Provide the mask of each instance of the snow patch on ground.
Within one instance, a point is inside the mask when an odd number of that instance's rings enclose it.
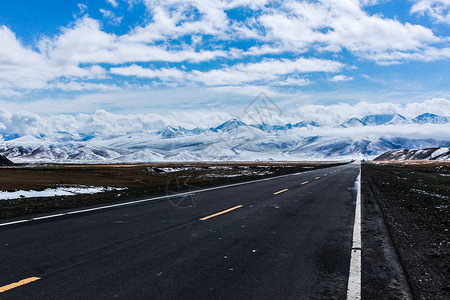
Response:
[[[81,186],[77,187],[68,187],[48,188],[44,190],[40,191],[32,190],[24,191],[26,190],[20,190],[11,192],[5,191],[0,191],[0,200],[6,200],[26,198],[48,197],[61,196],[69,196],[81,194],[92,194],[110,191],[117,190],[123,190],[127,188],[107,187]]]
[[[434,193],[430,193],[422,190],[415,189],[411,189],[411,191],[421,194],[433,197],[442,199],[446,200],[450,200],[450,198],[443,195],[438,194]]]
[[[436,157],[446,153],[450,151],[450,148],[447,148],[443,147],[433,152],[430,157],[432,159]]]

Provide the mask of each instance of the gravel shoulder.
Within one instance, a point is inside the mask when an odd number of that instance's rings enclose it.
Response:
[[[398,163],[393,164],[385,163],[363,164],[363,210],[363,248],[367,249],[363,259],[363,273],[365,264],[371,274],[363,274],[363,286],[365,281],[374,286],[378,285],[377,290],[388,294],[388,299],[400,299],[409,297],[407,291],[404,295],[395,294],[395,290],[401,291],[402,282],[399,271],[403,269],[414,299],[449,299],[450,266],[449,243],[450,215],[449,211],[450,189],[450,164],[446,163],[423,164],[419,163],[410,164]],[[389,235],[383,236],[382,224],[374,219],[378,207]],[[366,294],[372,296],[365,299],[387,299],[365,290]],[[401,265],[393,266],[388,261],[395,262],[397,253]],[[395,251],[390,251],[385,246],[389,244],[390,238]],[[377,260],[379,272],[374,272],[377,267]]]

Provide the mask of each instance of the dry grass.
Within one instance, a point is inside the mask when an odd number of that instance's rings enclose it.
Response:
[[[0,200],[0,218],[8,218],[42,212],[49,212],[59,209],[63,209],[142,198],[159,195],[170,194],[187,190],[191,190],[192,187],[201,188],[299,172],[341,164],[343,162],[325,162],[238,162],[202,163],[198,162],[190,163],[154,163],[148,164],[80,165],[66,164],[58,165],[54,164],[24,165],[0,168],[0,190],[8,191],[21,190],[43,190],[47,188],[52,188],[70,186],[87,186],[120,187],[128,189],[119,191],[112,191],[90,195],[62,196],[42,198],[29,198],[10,200]]]
[[[252,171],[257,175],[264,171],[268,171],[274,174],[289,170],[296,171],[301,171],[305,168],[315,168],[335,163],[335,162],[245,162],[209,163],[193,162],[195,163],[162,163],[140,164],[101,164],[97,165],[85,164],[81,165],[65,164],[26,165],[0,168],[0,190],[12,191],[17,190],[41,190],[61,186],[74,186],[78,185],[93,186],[136,187],[142,187],[166,184],[169,178],[174,175],[181,176],[189,176],[193,179],[197,178],[204,180],[206,175],[213,177],[236,175],[248,176],[250,172],[243,172],[244,170]],[[178,172],[163,172],[163,168],[184,168]]]

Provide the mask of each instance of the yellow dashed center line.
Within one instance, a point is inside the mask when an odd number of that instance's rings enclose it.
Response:
[[[276,195],[284,192],[288,190],[289,189],[284,189],[282,190],[281,190],[277,192],[274,193],[274,195]]]
[[[211,218],[224,214],[236,209],[243,207],[243,205],[239,205],[234,207],[233,207],[229,209],[216,213],[202,218],[198,220],[204,221]]]
[[[303,185],[309,183],[309,181],[304,181],[306,182],[302,182],[301,185]]]
[[[31,278],[24,279],[18,282],[13,283],[2,287],[0,287],[0,293],[2,293],[4,292],[15,288],[32,282],[41,279],[38,277],[29,277]]]
[[[320,179],[320,177],[316,177],[315,179],[318,180],[316,179]]]

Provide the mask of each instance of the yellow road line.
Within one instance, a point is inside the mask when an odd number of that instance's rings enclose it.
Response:
[[[274,193],[274,195],[276,195],[284,192],[288,190],[289,189],[284,189],[282,190],[281,190],[277,192]]]
[[[302,182],[301,185],[303,185],[309,183],[309,181],[304,181],[306,182]]]
[[[234,207],[233,207],[229,209],[216,213],[202,218],[198,220],[204,221],[211,218],[224,214],[236,209],[243,207],[243,205],[239,205]]]
[[[32,277],[25,279],[21,280],[18,282],[13,283],[2,287],[0,287],[0,293],[2,293],[4,292],[15,288],[32,282],[41,279],[38,277]]]
[[[315,179],[318,180],[316,179],[320,179],[320,177],[316,177]]]

